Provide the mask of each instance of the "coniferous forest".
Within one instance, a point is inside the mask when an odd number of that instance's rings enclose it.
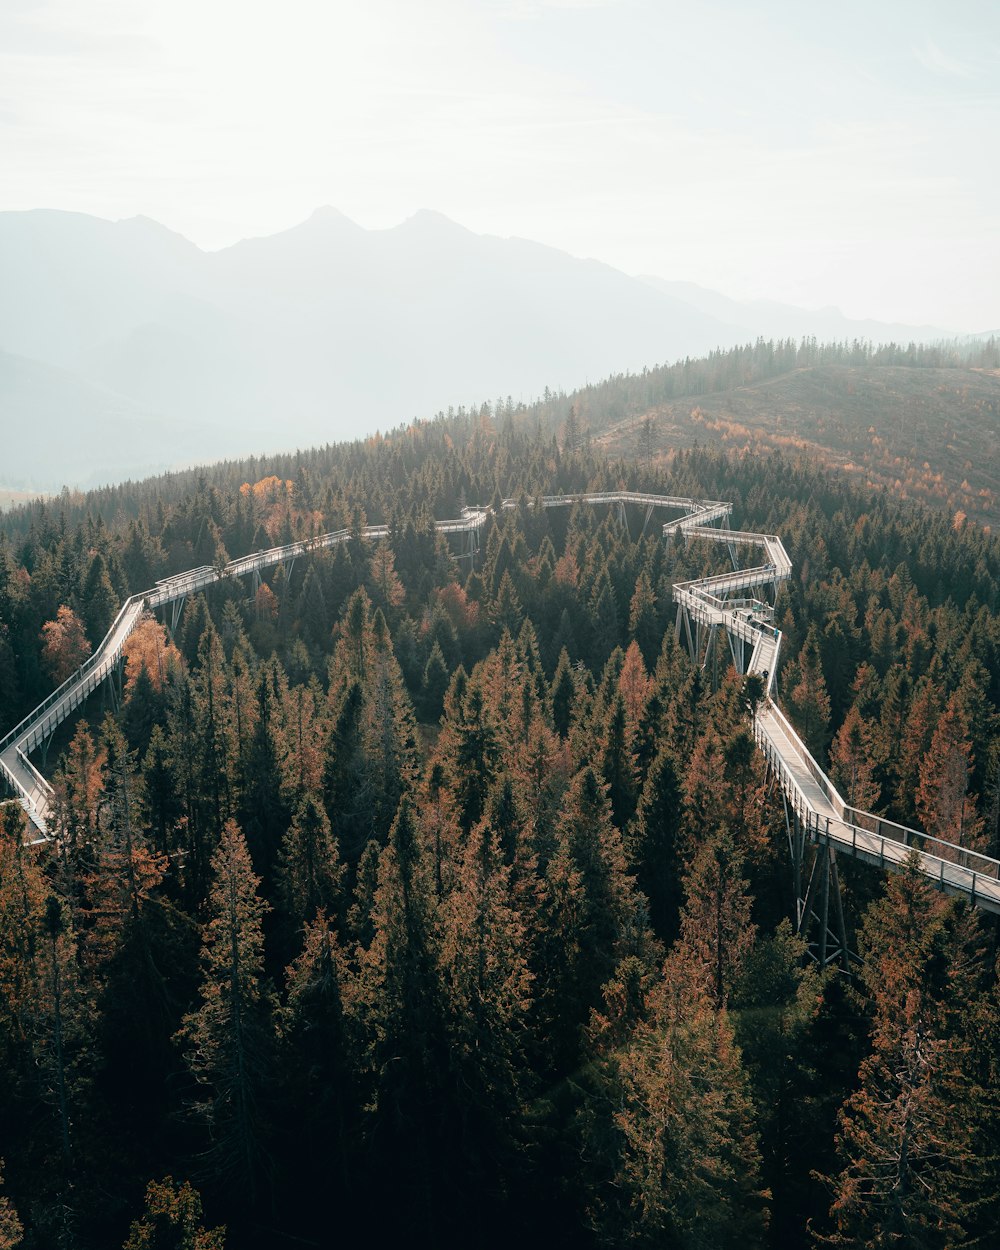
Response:
[[[177,624],[151,615],[130,639],[122,684],[95,694],[36,760],[56,788],[58,843],[27,847],[21,808],[0,807],[0,1248],[190,1248],[366,1245],[729,1248],[992,1246],[1000,1239],[1000,1007],[996,921],[908,873],[889,875],[843,858],[839,865],[853,970],[819,969],[797,932],[783,801],[749,733],[754,690],[724,662],[700,670],[675,638],[671,585],[725,568],[726,552],[593,507],[540,510],[539,495],[620,487],[734,502],[734,525],[781,535],[795,566],[774,607],[784,638],[780,702],[849,802],[995,856],[1000,842],[1000,543],[983,530],[784,458],[688,450],[658,464],[606,463],[566,432],[487,411],[444,418],[361,443],[133,486],[107,497],[36,505],[4,519],[0,550],[0,705],[4,732],[87,657],[127,596],[170,574],[343,526],[349,542],[189,599]],[[521,503],[493,516],[473,561],[431,523],[511,496]],[[386,543],[362,540],[364,523],[390,526]]]

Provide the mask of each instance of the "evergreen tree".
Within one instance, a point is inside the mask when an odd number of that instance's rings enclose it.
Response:
[[[557,1056],[566,1063],[579,1051],[580,1031],[591,1009],[599,1003],[601,986],[609,979],[620,960],[630,954],[649,955],[644,901],[628,875],[620,834],[611,822],[610,806],[603,787],[590,767],[580,770],[569,787],[556,833],[556,849],[546,868],[546,882],[538,954],[539,1006]]]
[[[123,1250],[225,1250],[225,1227],[207,1230],[201,1225],[202,1203],[199,1193],[186,1181],[178,1186],[169,1175],[162,1182],[150,1181],[146,1189],[144,1215],[132,1223]]]
[[[573,714],[575,699],[575,685],[569,655],[564,647],[560,652],[552,682],[551,695],[553,723],[556,730],[564,739],[568,736]]]
[[[305,924],[303,947],[287,972],[288,1000],[280,1015],[279,1065],[283,1127],[287,1139],[283,1149],[289,1159],[288,1184],[297,1213],[316,1211],[315,1232],[328,1220],[331,1185],[342,1203],[350,1203],[355,1160],[350,1134],[356,1127],[358,1094],[353,1070],[356,1060],[345,1001],[352,993],[347,959],[326,914],[322,910]]]
[[[750,1091],[728,1015],[707,997],[700,977],[691,975],[684,958],[669,960],[661,984],[652,991],[650,1019],[640,1021],[626,1044],[608,1059],[601,1084],[614,1131],[598,1149],[608,1174],[590,1207],[600,1244],[740,1250],[762,1244],[767,1220],[766,1196],[759,1177],[761,1164]]]
[[[14,1250],[21,1244],[24,1230],[16,1211],[7,1196],[0,1194],[0,1250]],[[0,1186],[3,1182],[3,1163],[0,1159]]]
[[[849,1096],[842,1111],[838,1144],[843,1168],[836,1180],[831,1215],[836,1225],[834,1244],[863,1247],[911,1246],[930,1249],[960,1244],[969,1225],[976,1185],[983,1173],[983,1161],[975,1154],[976,1102],[982,1098],[969,1074],[967,1030],[969,1001],[977,979],[977,933],[962,905],[947,902],[921,878],[913,861],[902,874],[887,877],[885,897],[868,910],[859,940],[864,981],[873,1003],[872,1052],[860,1065],[858,1090]]]
[[[830,753],[830,777],[849,805],[864,811],[875,811],[879,804],[881,789],[875,777],[877,754],[873,729],[862,717],[855,703],[834,738]]]
[[[600,754],[600,767],[601,775],[608,789],[613,823],[620,830],[624,830],[632,819],[635,813],[637,799],[635,769],[635,762],[628,745],[624,701],[621,694],[616,694],[613,700]]]
[[[242,824],[255,866],[267,884],[273,879],[282,838],[289,825],[289,811],[282,789],[282,775],[280,765],[279,727],[274,693],[275,673],[267,666],[261,673],[257,685],[256,716],[254,730],[244,760],[241,780],[239,810]]]
[[[209,1139],[204,1161],[211,1176],[251,1201],[265,1169],[265,1097],[273,1042],[270,993],[264,979],[263,917],[268,907],[258,894],[259,885],[242,832],[233,820],[227,821],[212,861],[212,878],[202,949],[203,978],[200,990],[201,1005],[185,1017],[180,1035],[189,1071],[203,1093],[192,1102],[192,1113],[204,1123]]]
[[[668,944],[679,934],[679,914],[683,899],[682,877],[683,873],[680,849],[682,802],[681,787],[671,753],[665,747],[658,754],[650,767],[639,801],[636,817],[628,831],[625,843],[630,867],[636,876],[638,884],[649,901],[650,920],[655,934]]]
[[[655,663],[660,650],[661,640],[661,632],[656,607],[656,599],[647,573],[645,569],[640,573],[630,604],[629,621],[629,635],[638,645],[647,666],[652,667]]]
[[[323,796],[327,813],[338,834],[341,847],[348,863],[355,863],[372,834],[372,827],[368,797],[368,767],[364,752],[362,724],[364,697],[359,683],[353,681],[344,692],[339,706],[335,711],[333,725],[327,745],[323,769]]]
[[[681,921],[680,947],[689,955],[691,969],[696,969],[705,981],[705,993],[717,1004],[725,1004],[732,988],[742,973],[744,962],[753,944],[756,930],[751,921],[751,902],[747,882],[743,877],[744,857],[728,829],[719,829],[695,850],[691,868],[684,880],[686,899]]]
[[[56,895],[49,894],[41,919],[41,953],[37,966],[39,977],[37,998],[33,1023],[35,1057],[42,1101],[51,1110],[63,1173],[67,1178],[73,1170],[75,1159],[75,1125],[83,1123],[83,1104],[91,1082],[91,1074],[88,1069],[92,1007],[86,996],[79,972],[76,938],[68,911]]]
[[[818,633],[815,626],[810,626],[798,663],[799,678],[789,697],[794,716],[807,747],[816,759],[822,762],[825,757],[830,721],[830,701],[823,672]]]
[[[932,736],[930,746],[922,764],[915,802],[917,814],[925,831],[945,841],[974,849],[981,849],[983,822],[978,812],[976,796],[969,791],[973,765],[969,725],[957,692],[949,701]],[[934,854],[941,854],[945,848],[938,847]]]
[[[439,644],[435,642],[432,648],[423,672],[421,688],[421,705],[424,721],[431,723],[437,722],[442,715],[444,699],[449,683],[449,673]]]
[[[475,1177],[477,1193],[489,1192],[498,1203],[504,1187],[495,1173],[499,1161],[506,1173],[512,1168],[523,1094],[526,1034],[531,982],[527,956],[527,938],[522,920],[512,904],[511,869],[504,859],[500,837],[488,821],[472,830],[465,847],[455,886],[442,906],[440,956],[447,1006],[450,1060],[459,1120],[456,1145],[463,1167]],[[497,824],[503,824],[502,800],[491,813]]]
[[[119,602],[111,583],[106,563],[102,554],[98,552],[93,556],[82,590],[82,611],[87,630],[88,638],[93,646],[97,646],[107,632],[118,610]]]
[[[330,915],[337,915],[340,910],[344,865],[340,862],[337,844],[324,810],[311,796],[306,796],[284,837],[281,848],[279,873],[282,898],[287,918],[297,926],[303,922],[311,922],[320,910]]]
[[[436,1162],[445,1146],[446,1120],[451,1104],[443,1095],[449,1064],[442,985],[440,981],[434,898],[429,868],[410,804],[404,799],[390,832],[388,842],[380,857],[372,915],[372,944],[360,953],[360,980],[354,1010],[365,1040],[365,1066],[371,1086],[368,1140],[380,1170],[388,1169],[394,1178],[394,1195],[402,1210],[382,1213],[391,1226],[394,1218],[412,1226],[412,1236],[433,1243],[440,1218]]]

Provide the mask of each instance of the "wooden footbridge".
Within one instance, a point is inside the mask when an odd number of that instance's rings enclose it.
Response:
[[[921,873],[945,892],[962,895],[978,907],[1000,914],[1000,861],[851,807],[844,801],[777,705],[774,680],[782,642],[768,598],[791,573],[792,565],[779,536],[729,529],[731,503],[619,491],[543,496],[527,503],[543,507],[608,506],[627,524],[626,508],[644,511],[643,529],[660,509],[681,514],[662,523],[663,535],[727,544],[734,571],[674,585],[677,637],[685,640],[696,663],[703,665],[716,656],[720,634],[725,636],[737,671],[761,677],[764,694],[752,720],[754,737],[782,791],[795,884],[800,933],[819,932],[811,946],[821,963],[848,960],[835,851],[884,869],[899,870],[913,855]],[[348,541],[353,531],[343,529],[242,557],[220,566],[203,566],[159,581],[154,588],[129,597],[92,657],[0,741],[0,776],[24,808],[39,840],[50,838],[52,787],[28,758],[96,688],[119,672],[124,645],[146,610],[169,609],[175,628],[187,596],[228,578],[259,577],[264,570],[283,564],[288,570],[298,557]],[[494,513],[486,507],[464,509],[459,517],[434,523],[439,532],[460,537],[466,557],[476,555],[480,532]],[[363,527],[363,538],[376,541],[388,537],[388,526],[376,525]],[[754,549],[762,552],[763,560],[740,567],[741,558]],[[519,507],[518,499],[505,499],[500,511]]]

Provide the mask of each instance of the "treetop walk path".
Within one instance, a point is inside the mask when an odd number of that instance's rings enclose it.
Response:
[[[735,570],[674,585],[677,638],[685,637],[694,662],[705,666],[716,653],[718,634],[725,633],[737,671],[760,678],[761,697],[753,716],[753,736],[782,792],[793,871],[800,934],[820,926],[812,951],[822,963],[849,959],[834,852],[841,852],[882,869],[900,870],[913,855],[921,873],[945,892],[961,895],[978,907],[1000,914],[1000,861],[847,805],[779,708],[774,685],[781,643],[771,604],[753,592],[775,591],[793,568],[779,536],[727,528],[731,503],[624,491],[547,495],[525,502],[544,508],[605,505],[616,510],[627,528],[626,507],[645,509],[644,529],[656,509],[682,513],[663,524],[663,534],[727,544]],[[25,810],[40,840],[49,838],[53,789],[28,758],[100,684],[119,673],[124,645],[146,610],[172,607],[174,629],[187,596],[228,578],[259,577],[262,571],[283,564],[289,571],[296,558],[349,541],[353,531],[342,528],[316,537],[240,557],[221,566],[202,566],[161,580],[152,588],[128,598],[94,655],[0,741],[0,776]],[[479,533],[494,514],[488,507],[466,507],[458,518],[434,522],[438,532],[462,537],[464,557],[476,555]],[[739,568],[739,555],[748,548],[762,549],[764,562]],[[387,538],[388,525],[365,526],[360,533],[368,541]],[[520,499],[503,499],[501,512],[520,506]]]

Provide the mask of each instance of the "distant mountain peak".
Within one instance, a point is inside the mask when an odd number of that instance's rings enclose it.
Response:
[[[341,227],[346,226],[354,230],[361,229],[358,225],[338,208],[328,204],[318,206],[302,224],[306,226],[314,225],[319,226],[336,226]]]
[[[201,249],[184,235],[168,227],[154,219],[144,214],[138,214],[131,217],[120,219],[114,223],[117,228],[138,234],[166,239],[182,244],[187,248],[194,249],[200,251]]]
[[[457,234],[470,234],[474,233],[439,211],[421,208],[407,218],[396,228],[401,229],[448,231]]]

